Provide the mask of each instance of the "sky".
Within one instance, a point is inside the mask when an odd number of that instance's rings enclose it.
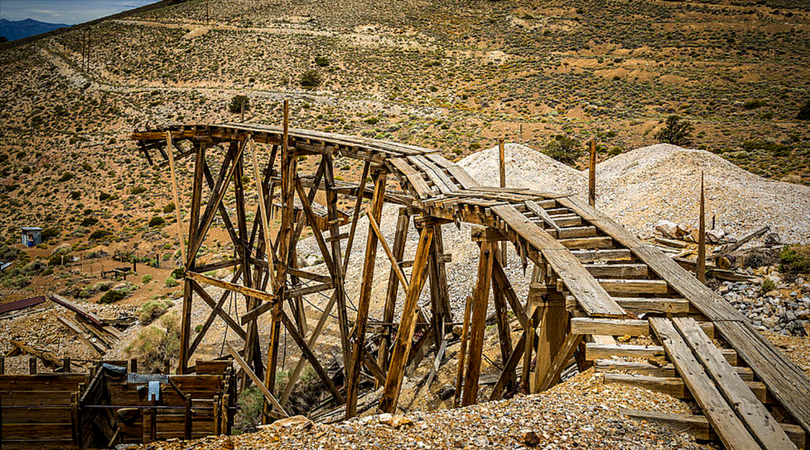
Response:
[[[15,21],[31,18],[43,22],[54,23],[75,24],[84,22],[156,2],[158,0],[0,0],[0,18]]]

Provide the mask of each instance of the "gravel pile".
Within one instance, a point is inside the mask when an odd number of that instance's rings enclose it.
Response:
[[[765,277],[775,282],[776,288],[769,292],[762,292],[761,284],[758,280],[751,282],[724,282],[718,291],[726,300],[749,318],[754,326],[761,330],[773,331],[784,335],[803,336],[810,335],[810,282],[800,277],[792,283],[784,283],[777,274],[772,274]]]
[[[767,224],[787,242],[810,243],[810,187],[765,179],[744,170],[718,156],[706,151],[685,149],[670,144],[660,144],[638,149],[614,157],[597,165],[597,207],[643,237],[652,236],[655,223],[662,219],[697,227],[700,172],[704,171],[707,214],[716,216],[716,225],[740,237]],[[534,190],[575,194],[584,198],[587,194],[587,173],[562,164],[540,152],[519,144],[506,144],[505,151],[507,186],[530,188]],[[494,147],[469,156],[458,163],[482,184],[498,186],[498,148]]]
[[[684,414],[692,413],[686,404],[667,395],[633,387],[603,384],[600,377],[588,371],[540,395],[517,397],[513,399],[435,412],[416,412],[403,416],[391,417],[385,414],[368,416],[333,425],[313,424],[303,419],[291,421],[297,425],[268,427],[256,433],[220,438],[210,437],[191,442],[158,442],[148,445],[153,449],[176,450],[184,449],[327,448],[407,448],[417,449],[440,448],[498,448],[511,449],[528,447],[562,449],[582,448],[601,449],[692,449],[710,448],[698,444],[690,437],[651,423],[638,422],[621,415],[620,408],[637,409]]]
[[[702,150],[689,150],[666,144],[658,144],[619,155],[597,165],[597,207],[623,224],[645,236],[652,234],[654,225],[660,218],[693,226],[698,226],[700,173],[704,171],[706,194],[706,210],[709,215],[715,215],[717,226],[741,236],[767,224],[787,242],[810,242],[810,187],[765,179],[744,170],[716,155]]]

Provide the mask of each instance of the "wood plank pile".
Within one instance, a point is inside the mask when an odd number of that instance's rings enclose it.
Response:
[[[193,125],[167,127],[132,133],[149,162],[156,156],[169,163],[173,194],[177,198],[175,163],[182,158],[195,158],[187,228],[178,220],[177,239],[183,243],[185,277],[179,374],[187,373],[191,358],[215,318],[223,319],[243,341],[242,349],[228,348],[239,367],[240,388],[256,383],[266,398],[264,422],[287,415],[286,405],[304,364],[310,363],[329,394],[316,409],[318,417],[351,417],[375,405],[380,412],[396,413],[403,380],[424,357],[433,364],[424,383],[428,387],[447,358],[448,325],[459,323],[450,309],[441,226],[465,222],[474,226],[470,237],[479,244],[478,275],[463,318],[454,399],[459,406],[477,402],[488,302],[492,297],[503,366],[490,398],[495,399],[518,392],[539,392],[557,383],[566,367],[575,364],[581,370],[594,363],[612,381],[631,382],[696,400],[717,437],[735,448],[782,448],[798,441],[799,431],[810,432],[810,383],[796,366],[758,335],[739,312],[654,246],[640,240],[587,203],[570,196],[501,187],[480,186],[466,171],[431,151],[408,145],[306,130],[290,130],[286,101],[280,127],[245,124]],[[366,212],[369,224],[355,313],[350,317],[345,278],[361,212]],[[201,266],[196,258],[215,218],[227,230],[237,254],[235,259]],[[279,399],[274,394],[282,326],[301,350],[301,357]],[[512,244],[524,268],[534,265],[528,299],[518,298],[504,270],[503,243]],[[296,246],[308,225],[329,275],[316,275],[296,266]],[[370,316],[377,254],[380,248],[391,266],[381,321]],[[339,331],[338,376],[314,349],[328,320],[334,317]],[[334,179],[334,160],[337,156],[361,161],[364,170],[357,185]],[[385,241],[380,224],[384,202],[401,205],[393,245]],[[329,297],[314,329],[308,325],[303,298],[317,292]],[[252,186],[259,193],[253,221],[249,221],[245,193],[245,157],[253,162]],[[208,318],[192,341],[191,305],[198,297],[212,309]],[[266,363],[258,340],[257,319],[266,313],[271,319]],[[243,297],[247,314],[234,318],[222,309],[230,295]],[[419,234],[414,256],[403,255],[411,219]],[[348,216],[337,209],[339,195],[354,201],[348,232],[340,228]],[[321,158],[313,174],[302,174],[297,163],[302,156]],[[236,270],[227,281],[201,275],[204,271],[227,266]],[[514,343],[508,318],[510,309],[523,333]],[[429,304],[419,309],[417,299],[430,278]],[[276,208],[281,210],[279,231],[271,234],[268,226]],[[394,323],[399,287],[404,293],[400,323]],[[220,287],[225,291],[217,300],[206,293],[205,285]],[[232,206],[225,207],[225,192],[235,192]],[[389,174],[399,182],[401,190],[391,191]],[[320,190],[326,203],[320,208],[313,203]],[[380,396],[369,396],[374,386],[382,388]],[[208,166],[217,156],[221,162],[218,168]],[[370,199],[366,211],[361,211],[364,199]],[[777,423],[772,411],[783,411]]]

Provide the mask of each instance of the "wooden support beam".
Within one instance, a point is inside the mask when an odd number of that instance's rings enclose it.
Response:
[[[493,297],[495,308],[495,313],[501,351],[502,360],[505,365],[510,358],[513,350],[512,346],[511,329],[507,314],[507,306],[504,294],[499,287],[499,284],[494,281],[496,278],[493,271],[493,281],[492,285]],[[513,369],[507,380],[507,389],[511,390],[514,386],[516,382],[516,373]]]
[[[261,299],[261,300],[269,302],[274,302],[277,298],[268,292],[246,287],[214,278],[194,272],[187,272],[186,277],[197,282],[206,284],[224,289],[247,296]]]
[[[377,236],[373,231],[374,227],[370,225],[367,241],[363,271],[363,275],[358,303],[358,309],[352,346],[351,360],[347,362],[347,391],[346,418],[348,419],[356,415],[360,371],[365,343],[365,334],[370,304],[374,269],[376,264]],[[385,190],[386,172],[377,171],[373,174],[374,182],[374,194],[369,214],[377,221],[381,218]]]
[[[461,391],[463,391],[464,367],[466,359],[468,342],[469,326],[473,301],[473,297],[468,296],[465,305],[465,311],[463,320],[459,355],[453,404],[457,408],[460,404]]]
[[[415,263],[410,285],[405,300],[402,318],[394,345],[389,369],[387,374],[384,391],[380,403],[379,409],[384,412],[395,413],[405,367],[409,354],[416,325],[417,303],[419,297],[427,275],[427,260],[433,236],[433,227],[425,227],[421,229],[415,259]]]
[[[647,320],[627,319],[594,318],[584,317],[576,317],[571,319],[571,332],[579,334],[618,336],[626,335],[635,336],[645,336],[650,334],[649,322]]]
[[[464,383],[464,391],[462,397],[461,405],[466,406],[475,404],[477,400],[478,386],[480,371],[484,336],[486,325],[486,315],[492,277],[492,267],[496,249],[496,244],[491,242],[481,242],[478,270],[478,275],[471,317],[471,327],[469,347],[469,355]]]
[[[179,191],[174,160],[174,152],[172,146],[172,139],[171,132],[166,131],[166,137],[168,154],[168,158],[170,165],[170,171],[172,190],[172,194],[175,207],[179,245],[181,253],[181,259],[187,268],[187,261],[186,256],[185,241],[182,228],[181,207],[179,200],[178,191]]]
[[[404,253],[410,219],[409,209],[404,207],[399,209],[393,247],[392,252],[394,260],[398,262],[402,260]],[[397,274],[401,269],[394,268],[400,264],[392,264],[389,275],[385,304],[383,314],[383,322],[388,323],[393,322],[395,312],[398,288],[400,279]],[[382,367],[387,367],[389,364],[389,348],[391,344],[391,333],[389,331],[382,334],[378,354],[378,364]],[[403,286],[404,293],[408,291],[408,287]]]
[[[274,407],[276,411],[285,417],[289,417],[287,413],[274,396],[263,383],[234,348],[228,343],[226,343],[226,349],[240,367],[251,379],[264,396],[267,401]]]
[[[192,288],[203,300],[206,303],[212,308],[212,311],[216,312],[244,341],[247,337],[246,331],[240,326],[238,322],[234,319],[219,306],[219,308],[204,288],[197,283],[192,283]],[[185,274],[188,276],[189,273]]]
[[[588,201],[590,206],[595,206],[596,196],[595,190],[596,188],[596,142],[593,138],[589,144],[589,178]]]
[[[258,195],[258,202],[260,213],[261,224],[264,235],[264,246],[268,264],[268,283],[271,287],[275,285],[275,279],[272,248],[273,249],[268,217],[268,210],[265,201],[265,194],[261,177],[259,171],[258,159],[256,154],[257,152],[252,138],[250,138],[248,143],[252,159],[253,171],[253,176]]]
[[[543,296],[543,301],[540,305],[541,317],[540,316],[539,338],[537,342],[537,360],[534,374],[533,393],[538,392],[544,381],[553,376],[551,372],[552,364],[560,350],[564,349],[564,345],[568,332],[570,313],[566,310],[564,296],[557,292],[549,292]],[[549,380],[552,385],[556,380]],[[532,281],[543,281],[533,279]]]
[[[568,361],[570,361],[573,355],[583,338],[583,335],[571,333],[568,333],[563,342],[561,349],[556,353],[555,357],[552,361],[544,379],[540,380],[538,386],[538,390],[542,392],[548,389],[554,385],[560,377],[561,373]]]
[[[505,362],[504,367],[490,395],[490,401],[497,400],[502,398],[507,385],[515,376],[516,370],[519,363],[525,352],[526,338],[527,334],[525,331],[518,340],[507,361]]]
[[[309,346],[304,340],[296,328],[294,324],[283,309],[280,312],[282,322],[304,355],[309,361],[316,373],[338,403],[343,403],[344,399],[334,384],[326,371],[322,366]]]

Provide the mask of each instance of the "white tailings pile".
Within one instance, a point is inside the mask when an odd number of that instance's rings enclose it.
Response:
[[[712,215],[716,215],[716,225],[739,237],[766,224],[781,236],[784,242],[810,242],[810,187],[765,179],[744,170],[710,152],[684,149],[675,145],[659,144],[634,150],[607,160],[597,166],[597,207],[627,227],[643,236],[651,236],[656,221],[663,219],[696,227],[698,223],[700,172],[704,171],[706,192],[706,209],[710,224]],[[507,186],[574,194],[585,198],[587,194],[587,173],[561,164],[540,152],[518,144],[507,144],[505,148]],[[496,147],[469,156],[458,163],[482,184],[498,186],[498,151]]]

